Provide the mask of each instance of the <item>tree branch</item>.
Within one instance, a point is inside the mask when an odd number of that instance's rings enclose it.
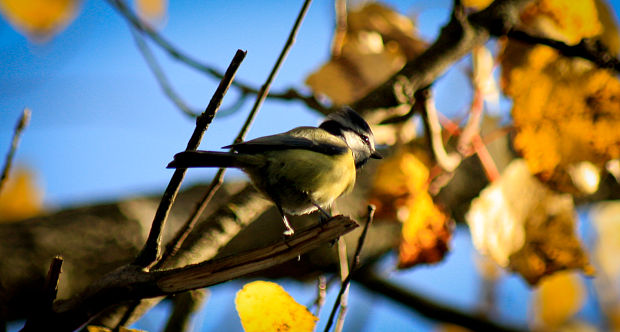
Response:
[[[176,169],[163,195],[159,206],[156,212],[150,232],[144,247],[136,259],[133,264],[143,267],[147,267],[156,262],[160,257],[161,235],[168,215],[171,207],[177,194],[187,169]],[[225,94],[233,80],[238,69],[246,54],[247,53],[238,49],[235,55],[206,109],[196,120],[196,127],[187,145],[186,150],[197,150],[203,135],[212,121],[222,101]]]
[[[324,225],[317,225],[301,232],[293,239],[284,239],[272,245],[227,257],[174,269],[149,271],[134,265],[126,265],[106,275],[97,282],[92,284],[78,296],[66,301],[56,301],[53,312],[33,320],[33,325],[24,328],[24,331],[37,331],[53,325],[56,331],[71,331],[88,322],[94,315],[110,306],[132,300],[167,295],[210,286],[259,271],[295,258],[326,242],[331,241],[349,232],[359,226],[352,220],[343,216],[336,216]]]
[[[7,154],[2,172],[0,176],[0,193],[8,176],[12,165],[13,158],[19,144],[21,134],[30,121],[31,111],[27,108],[25,108],[22,113],[21,117],[19,119],[15,128],[10,148]]]

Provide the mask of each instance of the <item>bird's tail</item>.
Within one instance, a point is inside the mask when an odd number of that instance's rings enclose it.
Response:
[[[178,153],[174,156],[174,160],[167,165],[167,168],[182,168],[205,167],[231,167],[242,168],[246,164],[239,154],[227,152],[199,151],[186,151]]]

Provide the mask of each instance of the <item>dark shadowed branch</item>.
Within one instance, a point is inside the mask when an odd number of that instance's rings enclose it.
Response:
[[[281,240],[273,244],[257,249],[227,257],[174,269],[149,271],[135,265],[126,265],[106,275],[96,282],[88,286],[82,293],[68,300],[55,302],[52,312],[32,319],[33,324],[24,328],[24,331],[39,331],[45,327],[54,326],[55,331],[72,331],[86,323],[97,313],[113,305],[133,300],[173,294],[210,286],[269,268],[300,256],[328,241],[332,241],[358,227],[356,222],[346,217],[336,216],[323,225],[316,225],[308,229],[300,231],[294,238]]]

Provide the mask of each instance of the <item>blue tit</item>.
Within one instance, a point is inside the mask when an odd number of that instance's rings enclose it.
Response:
[[[381,159],[381,155],[376,151],[374,137],[370,127],[360,115],[350,108],[346,107],[329,115],[318,127],[298,127],[283,133],[258,138],[248,141],[224,147],[230,148],[232,152],[198,151],[187,151],[176,154],[167,168],[216,167],[231,167],[238,168],[247,173],[256,188],[274,202],[280,213],[285,227],[284,235],[292,235],[294,231],[287,219],[286,214],[299,215],[319,210],[327,217],[332,217],[326,210],[336,198],[352,190],[356,179],[356,170],[362,167],[370,158]]]

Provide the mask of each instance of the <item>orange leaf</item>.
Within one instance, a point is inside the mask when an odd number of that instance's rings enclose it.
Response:
[[[65,28],[76,16],[79,5],[79,0],[0,0],[0,12],[14,28],[35,41],[45,41]]]
[[[136,9],[139,16],[144,20],[150,22],[155,23],[163,19],[166,13],[167,9],[167,0],[136,0]]]
[[[371,202],[377,206],[376,218],[398,219],[403,222],[402,235],[399,251],[399,268],[406,268],[421,263],[432,263],[440,261],[448,250],[448,243],[451,237],[451,220],[436,207],[428,191],[429,172],[424,163],[410,151],[402,149],[380,164],[377,170],[371,195]]]
[[[534,293],[533,305],[535,316],[535,320],[534,325],[538,325],[536,330],[547,330],[552,331],[564,324],[584,306],[586,295],[585,285],[579,276],[573,272],[561,272],[547,278],[540,284],[540,288]]]
[[[0,222],[5,221],[14,221],[32,217],[40,213],[42,209],[42,191],[34,184],[33,175],[30,171],[23,169],[17,169],[14,173],[10,175],[3,189],[0,193]]]

